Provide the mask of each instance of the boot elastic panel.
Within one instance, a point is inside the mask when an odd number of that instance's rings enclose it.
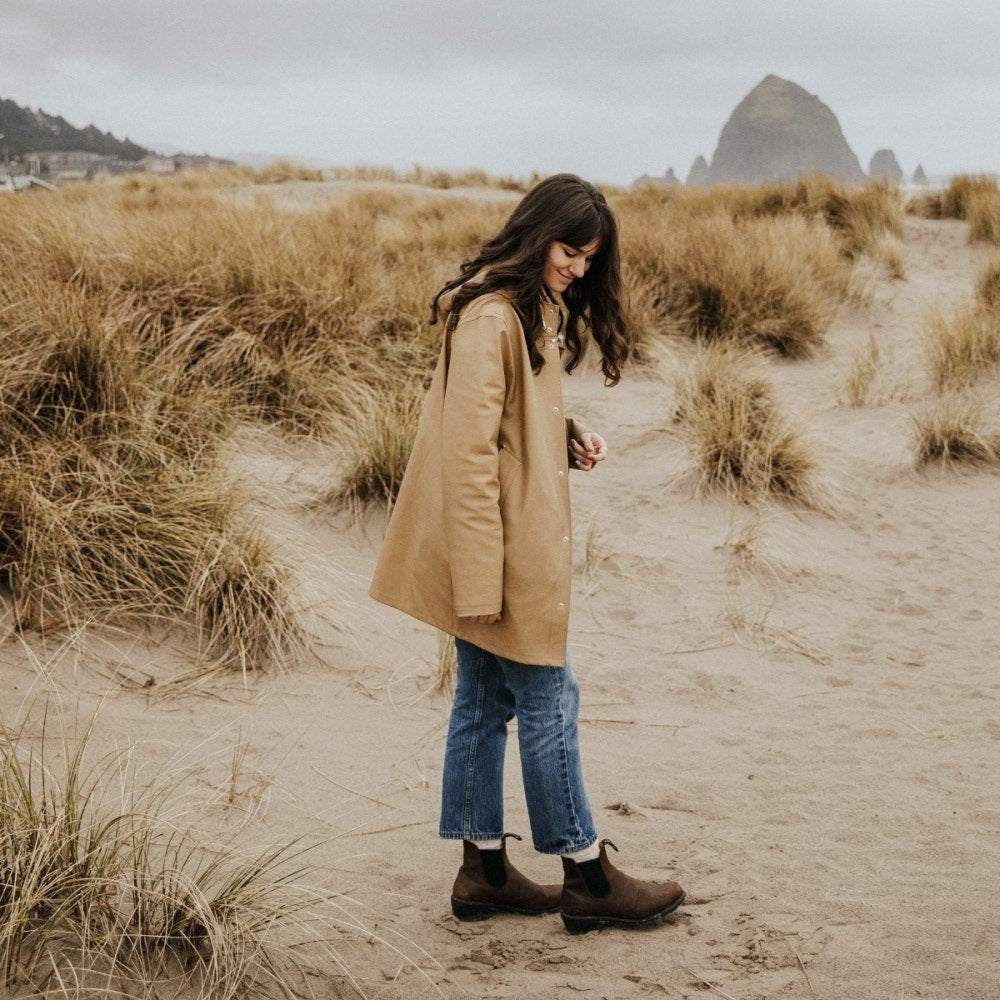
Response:
[[[597,858],[588,861],[576,863],[589,892],[594,898],[605,898],[610,894],[611,888],[602,866],[601,859]]]
[[[492,888],[503,888],[507,881],[507,873],[502,849],[479,849],[485,879]]]

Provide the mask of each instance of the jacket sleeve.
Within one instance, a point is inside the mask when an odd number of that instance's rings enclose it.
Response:
[[[513,360],[504,316],[498,308],[476,309],[467,319],[464,315],[452,333],[441,429],[444,520],[456,616],[464,617],[493,614],[502,612],[504,537],[500,509],[499,454],[498,439],[508,381],[513,375]]]

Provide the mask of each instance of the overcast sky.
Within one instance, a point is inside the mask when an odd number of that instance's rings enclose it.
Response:
[[[770,72],[794,81],[830,105],[865,170],[876,148],[891,147],[907,175],[921,162],[929,175],[1000,169],[1000,0],[732,0],[294,0],[0,0],[0,96],[62,116],[78,127],[91,123],[144,144],[164,144],[222,156],[258,151],[329,163],[483,169],[520,176],[568,169],[600,182],[627,183],[642,173],[661,174],[671,165],[683,179],[698,153],[710,160],[726,118],[746,93]]]

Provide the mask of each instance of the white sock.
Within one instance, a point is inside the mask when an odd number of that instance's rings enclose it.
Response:
[[[561,856],[578,863],[596,859],[600,856],[600,846],[599,841],[595,841],[589,846],[577,851],[564,854]]]
[[[502,838],[492,840],[486,840],[480,841],[476,840],[470,841],[480,850],[498,850],[502,848],[503,842]]]

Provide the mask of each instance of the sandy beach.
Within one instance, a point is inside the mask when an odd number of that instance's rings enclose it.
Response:
[[[325,884],[342,894],[343,919],[365,929],[334,928],[334,944],[358,987],[370,998],[726,998],[734,1000],[985,1000],[1000,995],[1000,676],[1000,586],[993,521],[1000,478],[992,470],[913,468],[911,414],[928,394],[917,343],[927,307],[965,303],[989,251],[969,244],[964,222],[906,219],[904,280],[871,273],[837,315],[823,347],[807,360],[765,362],[785,410],[803,424],[814,448],[827,499],[825,510],[743,506],[724,498],[692,495],[688,454],[672,420],[673,376],[692,356],[684,343],[608,390],[592,370],[564,378],[567,407],[608,438],[611,458],[593,473],[574,475],[575,584],[570,651],[582,687],[581,741],[599,832],[619,847],[615,862],[636,876],[678,879],[688,891],[687,903],[661,927],[638,933],[610,930],[570,937],[557,915],[460,924],[448,908],[460,848],[435,838],[448,697],[435,689],[440,637],[365,596],[385,517],[375,511],[360,522],[315,503],[336,475],[328,446],[256,429],[239,432],[230,462],[307,589],[311,653],[289,673],[181,682],[192,653],[173,635],[18,636],[6,616],[0,714],[38,736],[44,707],[71,729],[96,713],[94,752],[129,746],[142,767],[184,769],[187,817],[212,837],[235,832],[257,848],[302,837]],[[508,749],[507,828],[525,839],[510,846],[514,863],[540,882],[561,879],[559,862],[532,851],[514,738]],[[845,373],[872,334],[887,356],[879,398],[857,409],[844,402]],[[316,997],[356,996],[334,961],[312,960],[301,990]],[[309,184],[309,205],[316,208],[322,187]]]

